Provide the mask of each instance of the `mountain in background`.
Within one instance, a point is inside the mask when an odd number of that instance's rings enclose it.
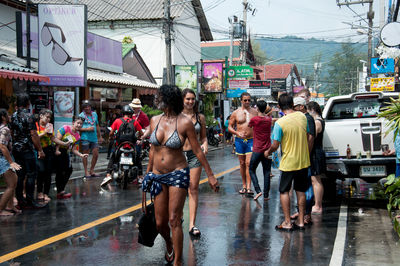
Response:
[[[302,78],[307,78],[314,79],[314,65],[318,60],[319,57],[322,64],[319,81],[320,79],[322,85],[321,90],[323,91],[328,85],[322,81],[329,80],[329,73],[328,75],[329,68],[328,64],[336,53],[342,53],[342,42],[338,42],[315,39],[305,39],[291,36],[287,36],[282,38],[253,38],[254,42],[260,44],[260,48],[265,52],[269,60],[267,61],[274,61],[270,64],[296,64]],[[355,50],[362,54],[367,54],[368,44],[366,43],[351,43]]]

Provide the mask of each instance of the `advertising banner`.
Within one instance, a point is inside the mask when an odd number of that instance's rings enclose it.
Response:
[[[61,91],[58,91],[54,92],[54,129],[57,130],[64,125],[72,125],[72,121],[74,112],[74,97],[75,93],[73,92]]]
[[[271,94],[271,89],[267,88],[264,89],[260,88],[255,88],[253,89],[247,89],[247,92],[250,93],[251,96],[270,96]]]
[[[250,80],[249,83],[249,87],[254,88],[270,88],[271,86],[271,81],[269,80]]]
[[[93,33],[87,32],[87,63],[88,67],[117,73],[123,73],[122,58],[122,43],[99,35]]]
[[[240,97],[243,92],[247,92],[247,90],[246,89],[238,88],[228,88],[226,91],[226,97],[229,98],[236,98]]]
[[[205,92],[216,93],[214,92],[221,93],[223,90],[223,77],[222,73],[223,65],[222,63],[204,63],[203,66],[203,72],[202,83],[204,92]]]
[[[375,58],[371,58],[371,74],[376,74],[393,73],[394,71],[394,59],[390,58],[384,59]]]
[[[271,79],[271,89],[274,91],[285,90],[286,92],[286,79]]]
[[[118,73],[123,73],[122,58],[122,43],[87,31],[87,66],[91,68],[113,72]],[[17,57],[26,57],[26,14],[23,12],[16,12],[17,38]],[[38,17],[31,15],[31,30],[30,34],[31,38],[31,58],[38,59],[39,42],[38,25]]]
[[[395,83],[394,77],[387,77],[385,78],[371,78],[371,87],[370,91],[372,92],[381,91],[394,91]]]
[[[229,88],[249,88],[249,81],[247,80],[231,80],[227,81],[229,82]]]
[[[87,20],[87,10],[85,5],[56,5],[38,4],[38,11],[39,50],[39,74],[50,77],[50,84],[42,84],[50,86],[77,86],[82,87],[86,86],[86,42]]]
[[[186,88],[192,89],[193,91],[197,91],[197,66],[195,65],[176,65],[175,68],[175,85],[181,89],[182,90]]]
[[[246,78],[253,77],[253,68],[249,66],[229,66],[227,72],[228,78],[231,79]]]

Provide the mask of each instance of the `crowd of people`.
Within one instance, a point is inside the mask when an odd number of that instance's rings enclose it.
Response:
[[[281,172],[279,188],[281,205],[285,219],[281,224],[276,226],[276,230],[305,230],[304,224],[312,224],[311,213],[318,214],[322,213],[322,200],[324,189],[322,184],[321,177],[326,168],[324,152],[322,148],[322,143],[325,124],[322,115],[320,106],[315,102],[310,102],[310,93],[306,88],[296,94],[294,98],[286,93],[279,95],[278,106],[281,111],[281,118],[273,118],[271,114],[272,108],[263,100],[257,101],[255,108],[251,106],[251,94],[243,93],[240,98],[241,106],[231,114],[227,130],[234,136],[234,144],[239,161],[242,186],[238,193],[253,197],[255,201],[264,195],[264,202],[269,200],[272,158],[273,154],[280,148],[281,159],[279,163],[279,168]],[[296,195],[298,212],[290,215],[290,196],[294,190]],[[261,162],[263,170],[264,184],[263,192],[261,190],[256,172],[257,167]],[[255,195],[251,188],[251,182],[254,186]]]
[[[311,224],[311,213],[321,213],[323,190],[321,178],[325,168],[324,153],[322,149],[322,138],[324,130],[324,123],[319,105],[314,102],[309,102],[310,94],[308,90],[302,90],[293,98],[287,94],[280,95],[278,103],[283,115],[278,119],[271,116],[272,108],[263,100],[258,100],[253,108],[251,95],[245,92],[240,96],[241,106],[229,116],[229,121],[225,126],[227,135],[231,134],[234,138],[234,148],[239,160],[242,187],[238,192],[257,200],[263,196],[264,201],[269,201],[272,158],[272,154],[280,147],[281,158],[279,168],[281,172],[279,188],[281,204],[285,219],[276,229],[281,230],[304,229],[305,224]],[[181,90],[175,86],[165,85],[160,88],[155,102],[157,109],[162,110],[163,114],[152,117],[150,121],[142,110],[140,99],[133,99],[131,104],[122,107],[123,117],[114,116],[110,124],[110,146],[108,150],[109,163],[106,176],[100,186],[108,185],[112,180],[111,172],[117,155],[112,149],[120,144],[115,138],[116,133],[124,124],[131,123],[137,133],[132,141],[136,151],[140,155],[141,141],[148,136],[151,145],[146,173],[144,179],[140,159],[136,158],[143,191],[150,193],[154,201],[157,229],[165,240],[167,250],[165,256],[166,261],[180,264],[182,260],[183,233],[182,228],[183,208],[187,194],[189,198],[189,234],[194,237],[199,237],[202,233],[196,225],[196,216],[199,198],[199,184],[202,167],[207,174],[210,187],[217,192],[219,185],[205,156],[208,151],[205,115],[199,113],[195,92],[189,89]],[[57,199],[66,199],[72,196],[65,189],[73,170],[70,159],[71,152],[82,159],[86,178],[98,176],[95,170],[99,149],[98,144],[103,141],[100,131],[97,114],[92,110],[89,101],[83,101],[82,113],[74,119],[72,125],[65,125],[55,131],[51,123],[52,111],[45,109],[41,110],[37,123],[28,110],[30,104],[28,95],[22,94],[17,96],[16,111],[10,117],[6,110],[0,108],[0,174],[4,177],[7,187],[0,201],[0,215],[15,215],[25,208],[42,208],[51,200],[50,194],[51,176],[54,168],[56,175]],[[290,216],[290,199],[292,188],[297,196],[297,212]],[[261,190],[256,171],[261,162],[264,181]],[[93,154],[90,166],[88,162],[89,152]],[[225,129],[220,121],[221,130]]]

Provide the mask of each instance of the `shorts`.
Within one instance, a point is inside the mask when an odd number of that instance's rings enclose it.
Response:
[[[311,164],[310,169],[311,167],[311,176],[317,176],[322,174],[325,173],[326,169],[326,165],[325,152],[320,148],[316,148],[313,153],[310,157]]]
[[[238,137],[235,138],[235,142],[236,154],[238,155],[242,155],[251,154],[253,149],[253,139],[242,139]]]
[[[96,148],[98,148],[98,143],[96,142],[91,142],[87,140],[82,140],[80,141],[81,149],[81,150],[85,151],[89,150],[91,151]]]
[[[201,167],[201,163],[199,161],[197,157],[193,152],[194,151],[190,150],[188,151],[184,151],[184,154],[186,158],[188,165],[189,169],[191,169]]]
[[[4,174],[6,172],[10,169],[10,165],[8,161],[6,160],[4,156],[0,156],[0,175]]]
[[[295,191],[302,192],[306,192],[309,186],[308,173],[308,168],[304,168],[296,171],[281,171],[280,183],[279,188],[280,193],[289,192],[291,188],[293,182],[293,187]]]

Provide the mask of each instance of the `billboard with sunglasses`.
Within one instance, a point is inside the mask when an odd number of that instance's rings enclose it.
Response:
[[[75,86],[82,87],[86,86],[86,43],[87,20],[87,10],[85,5],[56,5],[38,4],[38,22],[39,44],[39,73],[50,77],[50,86]]]

